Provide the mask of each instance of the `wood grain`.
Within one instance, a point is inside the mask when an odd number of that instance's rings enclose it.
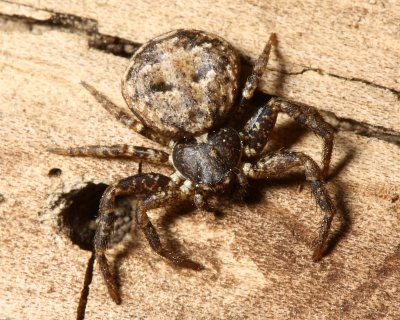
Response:
[[[156,147],[155,143],[145,139],[116,123],[80,85],[80,79],[92,84],[120,105],[125,106],[118,86],[128,60],[88,46],[88,35],[85,28],[57,25],[48,21],[56,12],[86,18],[99,33],[142,43],[153,36],[179,27],[204,29],[222,35],[253,62],[271,31],[278,32],[279,44],[261,86],[262,91],[299,101],[333,113],[340,129],[342,120],[400,137],[400,3],[396,1],[327,1],[322,4],[312,1],[204,1],[200,2],[122,1],[0,1],[0,132],[2,151],[0,157],[0,192],[5,198],[0,204],[0,273],[0,319],[43,319],[74,318],[87,262],[91,252],[82,250],[57,230],[51,210],[47,210],[48,198],[67,186],[82,180],[110,182],[137,172],[137,164],[128,161],[67,158],[47,153],[45,148],[52,146],[126,143]],[[96,265],[87,308],[87,319],[329,319],[399,319],[400,245],[400,201],[399,146],[381,139],[379,134],[358,135],[351,127],[337,133],[329,190],[335,197],[339,212],[334,224],[329,255],[317,264],[311,262],[311,246],[320,218],[307,186],[299,193],[298,179],[286,179],[253,185],[256,200],[242,204],[226,204],[222,219],[199,210],[183,216],[165,209],[152,211],[152,217],[163,236],[205,267],[203,272],[177,269],[152,253],[141,233],[135,236],[136,244],[119,263],[123,303],[119,307],[111,302]],[[305,130],[301,130],[282,116],[270,148],[288,147],[306,152],[318,160],[322,142]],[[50,178],[47,174],[52,167],[62,168],[62,176]],[[167,169],[145,164],[143,170],[168,173]]]

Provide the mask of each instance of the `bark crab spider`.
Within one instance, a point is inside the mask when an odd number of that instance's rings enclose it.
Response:
[[[207,208],[207,194],[224,190],[229,184],[236,183],[244,188],[248,177],[254,179],[265,179],[279,176],[289,169],[299,167],[303,169],[317,203],[324,214],[313,254],[314,261],[321,259],[335,209],[334,205],[325,187],[324,179],[328,172],[333,145],[333,130],[315,109],[278,98],[273,98],[265,104],[240,128],[234,128],[229,125],[229,119],[236,117],[246,108],[266,67],[271,49],[276,42],[275,34],[271,35],[240,93],[240,61],[237,51],[225,40],[213,34],[196,30],[177,30],[162,35],[145,43],[133,56],[122,80],[122,93],[133,115],[126,113],[93,87],[85,82],[81,83],[107,111],[122,123],[142,135],[170,148],[170,153],[154,149],[127,145],[73,147],[69,148],[52,148],[50,152],[71,156],[126,157],[136,161],[148,161],[172,166],[175,170],[170,176],[154,173],[141,173],[122,179],[109,186],[102,196],[99,209],[98,226],[94,239],[95,254],[110,295],[117,304],[122,303],[115,279],[112,274],[105,254],[115,219],[115,197],[123,195],[141,195],[143,199],[138,207],[137,220],[151,247],[155,252],[177,264],[181,263],[181,259],[164,248],[156,231],[146,212],[182,200],[192,199],[198,208]],[[280,112],[286,113],[297,122],[306,126],[323,139],[322,170],[307,154],[290,151],[262,153]]]

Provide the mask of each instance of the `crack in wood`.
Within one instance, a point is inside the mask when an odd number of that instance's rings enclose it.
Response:
[[[306,67],[300,71],[296,72],[291,72],[283,70],[271,69],[272,70],[282,73],[286,75],[300,75],[304,74],[308,72],[315,72],[319,74],[330,76],[339,79],[347,81],[356,82],[362,83],[373,87],[389,91],[400,101],[400,91],[397,90],[392,88],[383,86],[364,79],[353,77],[350,78],[342,76],[332,73],[325,72],[325,71],[319,68],[314,68]]]
[[[125,39],[116,36],[112,36],[103,34],[98,31],[98,21],[93,19],[81,17],[76,15],[54,12],[47,10],[46,12],[50,14],[50,17],[46,19],[34,19],[36,18],[15,14],[11,15],[0,13],[0,18],[1,18],[27,24],[31,27],[35,25],[38,26],[43,26],[54,27],[66,30],[73,33],[84,33],[88,38],[88,46],[100,50],[122,57],[130,58],[135,51],[139,48],[141,44]],[[32,7],[30,8],[34,9],[36,8]]]
[[[339,117],[332,112],[324,110],[320,110],[320,112],[323,116],[326,121],[333,126],[336,130],[341,131],[348,131],[362,136],[374,138],[388,142],[400,146],[400,133],[390,129],[381,126],[377,126],[370,124],[354,120],[349,118]]]

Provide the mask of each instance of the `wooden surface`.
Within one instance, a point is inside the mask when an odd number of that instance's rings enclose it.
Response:
[[[287,179],[252,185],[258,196],[257,201],[225,205],[222,219],[201,211],[182,216],[160,209],[151,214],[164,239],[178,243],[180,250],[206,267],[200,272],[175,268],[152,253],[141,234],[134,235],[136,244],[118,264],[123,302],[119,307],[110,300],[96,265],[86,313],[89,319],[400,319],[400,245],[400,156],[399,147],[400,123],[400,1],[326,1],[319,5],[314,1],[213,1],[165,3],[161,1],[37,1],[0,1],[0,130],[1,144],[0,167],[0,192],[5,198],[0,204],[0,319],[74,319],[89,254],[72,243],[56,226],[56,211],[48,210],[49,199],[61,190],[82,180],[108,183],[137,172],[137,164],[130,161],[68,158],[46,153],[46,147],[55,146],[127,143],[156,147],[153,143],[128,130],[111,118],[79,84],[80,79],[92,84],[124,107],[119,87],[121,77],[128,62],[127,58],[88,46],[88,31],[132,41],[133,46],[163,32],[178,28],[198,28],[216,33],[230,41],[244,56],[254,61],[271,31],[278,34],[279,44],[261,84],[262,91],[303,102],[326,111],[329,118],[338,128],[329,187],[339,208],[333,228],[329,254],[319,264],[311,261],[312,243],[320,217],[306,183],[301,191],[297,186],[302,181]],[[305,151],[318,160],[321,142],[306,130],[300,130],[282,117],[270,148],[283,146]],[[48,177],[47,172],[54,167],[62,168],[61,177]],[[144,170],[168,173],[167,169],[144,164]],[[57,13],[63,13],[63,23],[56,23]],[[81,24],[68,23],[81,16]]]

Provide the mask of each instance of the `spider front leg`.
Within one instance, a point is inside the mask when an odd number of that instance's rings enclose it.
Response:
[[[241,133],[244,149],[244,154],[248,157],[252,157],[259,156],[262,152],[267,142],[272,130],[275,125],[278,113],[283,112],[293,118],[296,122],[309,128],[316,134],[322,138],[324,142],[322,154],[322,177],[325,178],[328,174],[333,145],[334,135],[334,130],[321,116],[316,109],[305,105],[291,102],[278,98],[272,98],[265,106],[261,107],[257,113],[247,122]]]
[[[140,161],[142,160],[154,163],[163,164],[168,163],[169,154],[160,150],[144,147],[125,145],[127,144],[122,144],[118,145],[106,146],[97,145],[77,147],[63,148],[49,148],[48,151],[59,155],[83,157],[87,156],[91,157],[106,158],[129,158],[136,161]]]
[[[115,303],[120,304],[121,300],[115,279],[112,274],[105,254],[110,238],[116,218],[115,209],[115,197],[122,195],[147,195],[158,191],[162,189],[173,188],[174,184],[171,179],[160,174],[146,173],[148,174],[140,174],[123,179],[108,187],[105,191],[101,199],[99,209],[98,225],[94,240],[95,252],[96,258],[98,262],[108,290],[111,297]]]
[[[271,49],[272,45],[276,45],[277,41],[276,34],[272,33],[261,54],[258,58],[253,68],[252,72],[245,83],[240,104],[240,110],[246,107],[248,102],[253,95],[258,85],[260,79],[266,68],[268,62]]]
[[[332,220],[335,214],[336,209],[325,187],[321,171],[317,164],[308,156],[302,153],[286,151],[287,152],[282,152],[270,153],[254,164],[248,163],[243,163],[243,171],[249,178],[260,179],[283,176],[286,171],[292,168],[299,167],[303,168],[306,178],[310,182],[311,189],[317,203],[324,214],[321,225],[318,237],[315,243],[315,248],[312,260],[317,261],[321,259],[323,255],[323,251],[325,246]]]
[[[255,64],[251,73],[248,77],[242,91],[238,109],[235,115],[235,119],[231,119],[231,124],[234,125],[238,119],[240,119],[248,106],[249,102],[252,97],[265,70],[268,62],[271,49],[273,45],[276,45],[277,41],[276,34],[272,33],[262,52],[258,58]]]

